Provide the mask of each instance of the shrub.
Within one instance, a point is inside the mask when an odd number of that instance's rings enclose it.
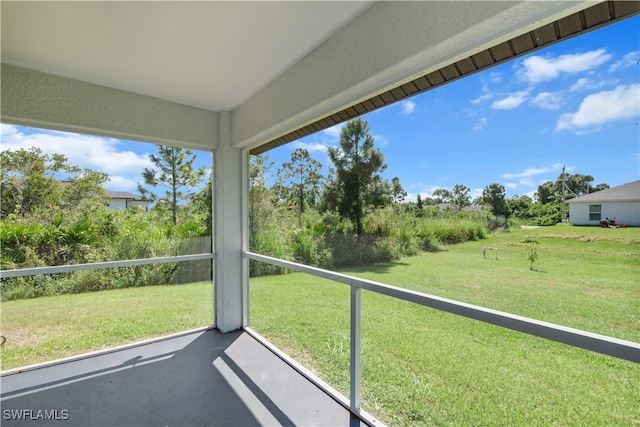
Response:
[[[273,257],[287,260],[291,260],[291,252],[284,233],[279,233],[275,230],[271,228],[262,228],[251,243],[251,251]],[[249,264],[250,270],[250,276],[253,277],[268,275],[283,274],[288,271],[281,267],[252,260],[251,259]]]

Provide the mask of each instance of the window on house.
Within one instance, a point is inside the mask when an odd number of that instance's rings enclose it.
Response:
[[[592,221],[600,221],[601,219],[601,205],[589,205],[589,220]]]

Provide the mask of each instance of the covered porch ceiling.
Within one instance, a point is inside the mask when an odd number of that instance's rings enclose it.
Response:
[[[275,2],[267,1],[245,2],[197,1],[193,2],[1,2],[3,122],[48,127],[180,145],[212,150],[218,145],[216,124],[221,111],[231,119],[232,146],[258,153],[501,62],[620,19],[639,13],[639,2],[548,1],[388,2],[356,1]],[[148,130],[118,125],[118,114],[143,108],[160,123],[171,117],[184,123],[154,139],[154,124],[147,125]]]
[[[22,2],[2,1],[2,62],[14,65],[212,111],[233,111],[370,6],[372,2],[174,2]]]

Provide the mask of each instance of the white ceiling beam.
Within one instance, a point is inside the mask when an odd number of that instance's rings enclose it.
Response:
[[[216,147],[218,119],[217,113],[128,92],[9,65],[3,63],[1,79],[2,102],[1,106],[2,122],[13,124],[89,134],[211,151]]]

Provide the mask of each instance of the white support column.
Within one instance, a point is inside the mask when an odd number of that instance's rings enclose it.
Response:
[[[245,281],[243,254],[243,239],[245,216],[243,212],[243,200],[245,192],[243,187],[245,168],[243,167],[245,156],[242,150],[232,147],[231,116],[230,112],[220,112],[219,117],[219,136],[217,148],[214,152],[214,224],[215,268],[214,278],[215,282],[215,307],[216,327],[223,333],[237,330],[243,327],[243,304]]]

